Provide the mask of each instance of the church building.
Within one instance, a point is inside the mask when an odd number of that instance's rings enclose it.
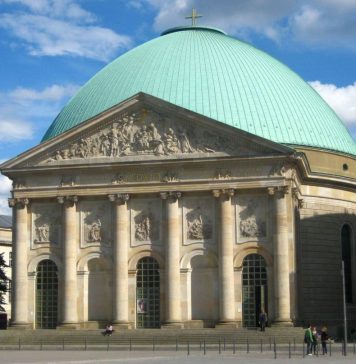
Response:
[[[11,326],[23,328],[99,328],[111,321],[117,329],[155,328],[256,327],[260,311],[265,309],[272,325],[300,325],[311,322],[336,327],[342,325],[342,260],[345,266],[346,300],[350,327],[356,327],[356,144],[340,119],[313,89],[289,68],[265,53],[214,28],[198,26],[186,26],[167,30],[162,35],[123,54],[105,67],[86,83],[61,111],[47,131],[40,144],[1,165],[1,171],[13,181],[13,191],[9,203],[13,210],[13,257]]]

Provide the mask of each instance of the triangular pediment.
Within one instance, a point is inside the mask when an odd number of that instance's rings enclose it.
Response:
[[[66,165],[127,162],[173,159],[224,157],[229,156],[245,157],[271,155],[290,154],[292,150],[284,146],[253,135],[166,102],[151,96],[143,94],[138,94],[101,114],[26,152],[3,165],[5,168],[57,166]]]

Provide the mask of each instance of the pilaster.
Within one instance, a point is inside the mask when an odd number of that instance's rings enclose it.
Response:
[[[29,245],[28,218],[28,209],[29,201],[27,198],[15,199],[9,199],[9,206],[13,208],[14,224],[13,250],[12,287],[12,310],[11,327],[20,329],[29,328],[28,315],[28,288],[27,257],[27,252]]]
[[[108,196],[110,201],[113,202],[115,211],[114,234],[113,259],[114,263],[113,268],[113,324],[116,329],[127,329],[132,328],[128,318],[128,253],[129,241],[128,224],[129,220],[127,204],[130,198],[129,194],[123,193],[124,194],[110,195]]]
[[[166,328],[173,327],[183,327],[181,316],[181,302],[180,265],[180,222],[178,201],[181,196],[181,192],[171,192],[167,193],[161,193],[161,198],[166,201],[167,224],[166,243],[166,323],[162,326]]]

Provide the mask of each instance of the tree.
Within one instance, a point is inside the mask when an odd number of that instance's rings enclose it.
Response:
[[[5,295],[8,290],[8,286],[9,278],[6,276],[4,268],[8,267],[9,266],[5,263],[4,254],[5,253],[1,253],[0,256],[0,311],[5,311],[4,306],[2,306],[6,303],[5,300]]]

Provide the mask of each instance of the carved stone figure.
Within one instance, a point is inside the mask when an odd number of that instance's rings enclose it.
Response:
[[[240,222],[239,224],[240,236],[244,238],[251,238],[266,237],[266,224],[264,200],[260,197],[246,198],[241,197],[240,201],[244,206],[240,212]]]
[[[61,211],[56,204],[34,204],[32,208],[33,218],[33,228],[32,230],[33,242],[38,244],[43,243],[48,243],[55,244],[59,242],[61,227]]]
[[[41,243],[45,242],[49,242],[49,225],[47,224],[43,224],[43,225],[36,228],[36,235],[35,242],[39,242]]]
[[[196,205],[186,214],[186,222],[187,226],[186,233],[186,238],[189,240],[204,240],[212,238],[212,223],[211,218],[209,214],[209,206],[204,200],[202,201],[191,202]],[[198,205],[195,204],[198,203]]]
[[[135,224],[135,237],[137,241],[148,241],[153,240],[152,231],[153,216],[150,214],[142,214],[137,216]]]
[[[186,134],[182,129],[179,133],[179,138],[182,152],[185,153],[191,153],[195,151],[193,147],[192,147]]]
[[[89,228],[88,239],[88,241],[95,242],[100,242],[101,240],[101,229],[102,225],[100,219],[97,219],[99,220],[93,222]]]
[[[240,228],[241,236],[246,237],[256,237],[265,236],[265,224],[263,223],[258,224],[255,216],[252,216],[248,218],[247,219],[240,222]]]

